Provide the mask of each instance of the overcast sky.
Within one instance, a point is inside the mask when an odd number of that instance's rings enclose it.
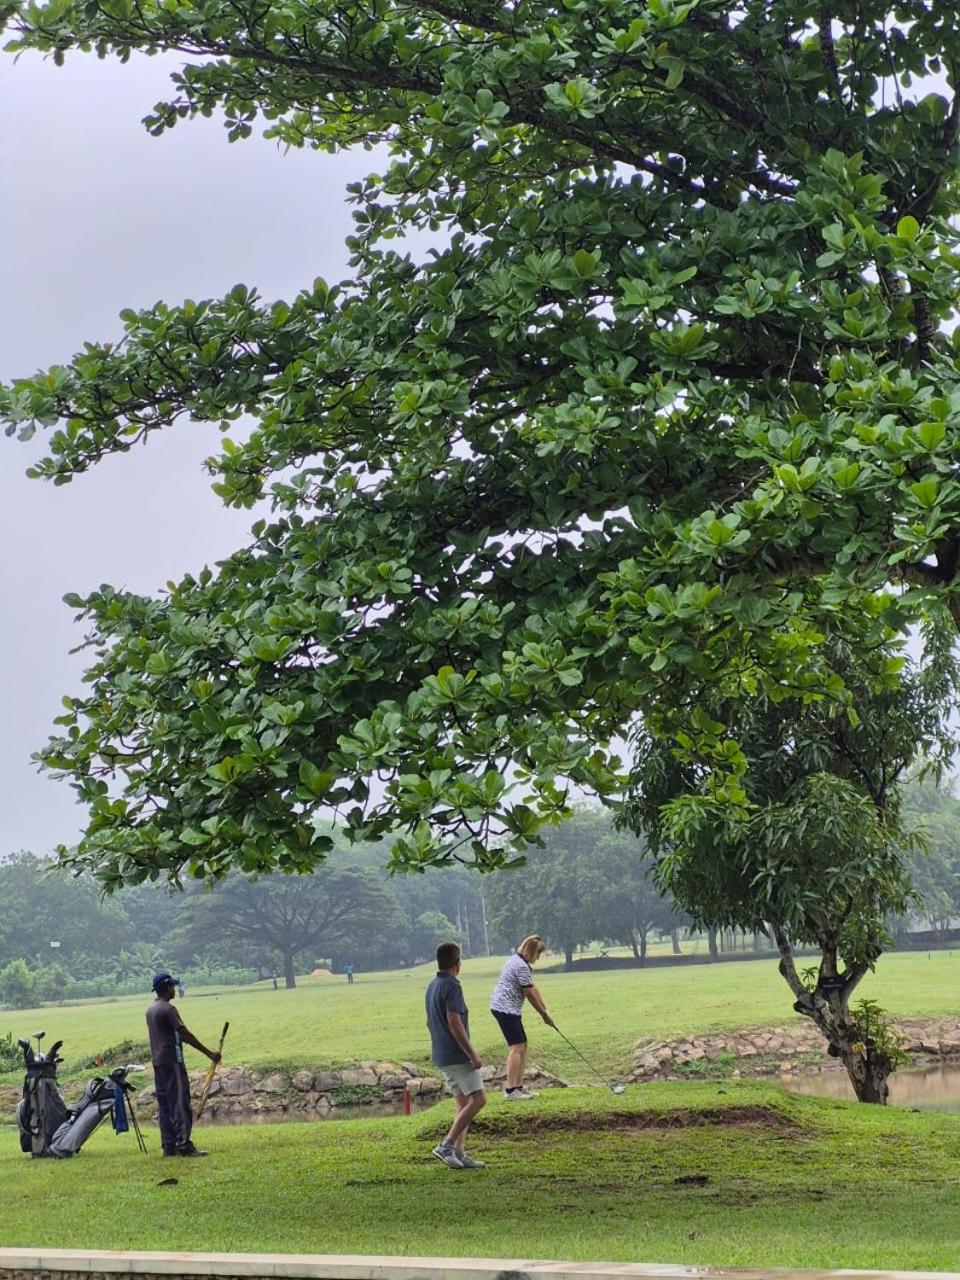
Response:
[[[186,122],[161,139],[150,138],[139,120],[164,93],[172,61],[155,58],[125,65],[77,55],[59,69],[38,57],[0,55],[0,246],[0,379],[5,381],[69,359],[85,341],[120,337],[120,309],[220,295],[237,282],[258,286],[267,298],[289,297],[319,274],[332,281],[347,274],[344,239],[352,227],[343,195],[347,183],[377,167],[375,157],[361,151],[341,158],[307,152],[283,153],[262,138],[231,145],[216,121]],[[216,448],[217,430],[185,423],[133,454],[109,460],[68,486],[56,488],[23,476],[42,441],[26,446],[0,436],[2,624],[0,635],[3,731],[0,737],[0,856],[22,848],[42,852],[78,837],[83,816],[68,785],[38,774],[30,754],[46,741],[63,694],[79,689],[83,658],[68,651],[83,638],[61,596],[106,582],[147,593],[230,552],[241,542],[253,516],[225,510],[211,492],[200,462]]]

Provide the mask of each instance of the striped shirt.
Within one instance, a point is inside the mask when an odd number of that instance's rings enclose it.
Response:
[[[499,1012],[519,1015],[523,1012],[524,990],[533,986],[534,982],[529,964],[518,954],[514,954],[506,962],[491,996],[490,1008]]]

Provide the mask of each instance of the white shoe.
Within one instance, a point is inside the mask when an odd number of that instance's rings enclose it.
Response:
[[[486,1167],[485,1162],[471,1156],[464,1151],[457,1151],[456,1153],[459,1159],[461,1168],[466,1169],[478,1169]]]
[[[459,1154],[453,1147],[441,1143],[431,1150],[433,1154],[450,1168],[457,1169],[464,1167],[461,1162]]]
[[[528,1090],[524,1087],[513,1090],[504,1090],[504,1100],[508,1102],[516,1102],[530,1100],[534,1099],[537,1095],[537,1092]]]

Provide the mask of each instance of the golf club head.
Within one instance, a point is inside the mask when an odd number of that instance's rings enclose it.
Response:
[[[30,1042],[28,1038],[24,1037],[20,1037],[17,1041],[18,1046],[22,1049],[25,1050],[30,1048]]]

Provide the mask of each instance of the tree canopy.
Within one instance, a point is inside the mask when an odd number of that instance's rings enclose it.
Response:
[[[330,846],[315,817],[334,808],[358,838],[395,833],[394,864],[416,868],[457,858],[488,869],[504,863],[568,808],[570,785],[609,797],[623,782],[612,738],[641,715],[656,734],[680,733],[711,767],[703,785],[718,800],[745,800],[735,726],[696,709],[702,691],[853,703],[825,643],[854,617],[869,647],[936,608],[960,617],[959,340],[944,331],[960,287],[956,224],[959,31],[947,0],[797,2],[784,0],[432,0],[428,2],[152,0],[15,1],[3,7],[15,52],[184,55],[170,95],[145,121],[156,135],[195,115],[220,114],[232,141],[261,126],[281,144],[325,150],[384,143],[390,161],[353,189],[352,279],[270,304],[244,284],[223,297],[122,313],[123,332],[85,346],[71,363],[0,388],[0,414],[10,433],[50,432],[34,474],[59,484],[189,418],[244,428],[209,464],[227,505],[274,504],[236,555],[149,598],[108,587],[69,599],[90,630],[88,689],[69,698],[44,763],[71,779],[91,812],[86,835],[65,861],[94,869],[107,888],[149,877],[312,869]],[[401,244],[409,229],[434,231],[437,246],[417,262]]]

